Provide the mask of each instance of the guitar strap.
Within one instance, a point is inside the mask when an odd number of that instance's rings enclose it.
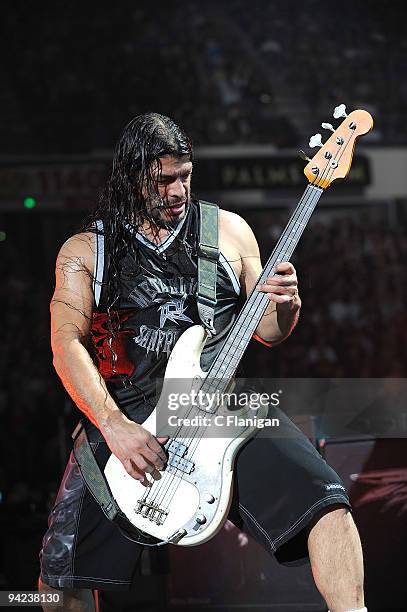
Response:
[[[208,334],[212,336],[216,334],[214,326],[214,315],[216,303],[216,291],[217,269],[219,254],[218,206],[216,204],[199,200],[199,216],[200,220],[199,227],[198,268],[197,291],[196,296],[199,316]]]
[[[73,450],[75,458],[85,482],[89,490],[101,508],[106,517],[110,520],[115,520],[120,510],[110,491],[106,481],[102,476],[100,468],[97,462],[93,451],[88,439],[85,429],[81,420],[72,434],[72,438],[74,442]]]
[[[102,470],[97,462],[82,421],[81,419],[71,436],[74,442],[73,450],[74,455],[82,476],[88,489],[108,519],[116,524],[125,537],[137,543],[144,545],[153,546],[160,545],[159,541],[155,538],[139,530],[131,523],[120,509],[115,500],[111,492]]]

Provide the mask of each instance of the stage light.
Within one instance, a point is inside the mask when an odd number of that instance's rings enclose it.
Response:
[[[24,207],[30,209],[34,208],[36,206],[36,202],[35,198],[31,197],[26,197],[24,200]]]

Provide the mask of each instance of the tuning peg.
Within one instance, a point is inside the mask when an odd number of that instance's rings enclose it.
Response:
[[[305,161],[310,162],[311,160],[306,154],[303,150],[300,150],[299,153],[300,157]]]
[[[330,131],[334,132],[335,130],[332,125],[332,124],[323,122],[325,123],[320,124],[323,129],[331,130]]]
[[[343,117],[345,118],[348,116],[346,112],[346,106],[343,104],[342,104],[334,108],[333,117],[336,119]]]
[[[322,142],[321,138],[322,138],[320,133],[317,133],[311,137],[309,143],[309,147],[313,148],[319,146],[317,147],[322,147]]]

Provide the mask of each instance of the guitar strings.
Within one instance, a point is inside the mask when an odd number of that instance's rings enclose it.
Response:
[[[313,203],[320,197],[321,193],[319,192],[311,192],[307,189],[302,197],[290,223],[288,225],[285,233],[288,238],[288,230],[297,224],[296,234],[302,232],[303,220],[307,217],[311,207],[303,206],[301,205]],[[175,469],[173,474],[171,474],[172,478],[166,478],[167,483],[154,481],[159,485],[154,487],[154,496],[151,500],[151,502],[156,501],[159,505],[167,495],[172,483],[175,482],[177,486],[167,503],[170,503],[180,483],[179,480],[183,478],[184,472],[179,469]],[[184,428],[185,432],[182,436],[182,440],[188,439],[194,441],[189,446],[189,451],[188,456],[191,459],[195,453],[199,443],[204,434],[198,437],[195,435],[199,429],[205,429],[198,426],[192,427],[196,432],[187,432],[192,426],[185,426],[181,425],[174,435],[180,443],[179,435]],[[258,310],[264,306],[265,309],[269,300],[264,294],[257,293],[254,300],[255,309],[257,314]],[[155,483],[153,482],[151,487],[145,493],[143,501],[145,501],[153,493],[152,489]],[[247,318],[248,314],[242,319],[240,327],[243,328]],[[277,248],[278,244],[275,250],[276,252],[274,258],[276,260],[281,251]],[[207,378],[209,378],[215,364],[212,365],[207,374]],[[218,365],[218,371],[226,358],[226,356]],[[202,409],[196,408],[195,411],[197,414],[202,413]],[[193,408],[191,407],[187,415],[191,414]],[[205,385],[206,379],[202,383],[201,388]],[[175,478],[178,474],[180,471],[180,478]],[[235,355],[237,351],[234,351],[231,358]],[[252,291],[249,298],[250,298],[255,291]],[[288,242],[286,238],[283,248],[287,242]],[[302,213],[302,217],[298,215]],[[312,208],[311,215],[314,209]],[[169,477],[171,475],[167,473]],[[227,340],[226,338],[225,345]]]
[[[319,192],[309,194],[306,190],[301,199],[296,212],[297,214],[294,213],[292,221],[288,225],[285,233],[288,235],[288,229],[298,223],[298,225],[296,233],[302,233],[303,229],[301,230],[302,225],[306,225],[301,223],[311,210],[310,217],[315,207],[305,206],[300,212],[299,210],[302,204],[314,203],[315,200],[319,200],[321,193]],[[180,483],[179,481],[183,479],[184,473],[181,469],[175,469],[175,473],[171,474],[172,478],[166,478],[167,483],[161,482],[155,487],[154,496],[151,500],[152,502],[156,501],[158,505],[162,504],[170,488],[172,483],[176,481],[176,486],[170,497],[167,501],[167,505],[171,501]],[[179,443],[180,441],[178,435],[183,429],[187,429],[182,437],[184,442],[186,439],[195,441],[189,445],[189,451],[188,456],[191,459],[195,453],[199,443],[205,433],[196,438],[196,434],[200,427],[195,427],[195,432],[188,435],[188,430],[190,426],[185,427],[181,425],[175,435]],[[269,301],[267,297],[263,294],[258,293],[253,301],[257,315],[258,310],[264,306],[264,310],[266,308]],[[146,493],[144,497],[145,501],[152,493],[151,488]],[[243,328],[248,315],[241,321],[241,328]],[[209,379],[213,365],[206,374]],[[225,359],[218,364],[218,371]],[[174,478],[177,476],[177,472],[181,472],[180,478]],[[303,213],[302,217],[298,218],[299,212]],[[276,255],[279,255],[282,251],[277,250]],[[191,408],[187,414],[191,414],[193,408]],[[201,389],[204,386],[206,379],[202,383]],[[232,354],[232,358],[238,352],[236,351]],[[198,407],[197,413],[202,412]],[[287,241],[292,242],[292,238]],[[160,490],[164,488],[164,492]],[[278,259],[275,256],[274,259]],[[256,306],[256,300],[258,303]],[[226,345],[227,340],[225,342]]]
[[[306,223],[302,223],[306,217],[310,217],[322,192],[317,192],[306,190],[301,199],[294,214],[285,231],[286,237],[282,246],[284,248],[287,243],[298,242],[298,234],[303,233]],[[203,435],[197,437],[196,434],[200,429],[206,429],[198,426],[192,426],[193,431],[189,434],[190,426],[180,425],[174,436],[180,442],[179,436],[183,429],[182,441],[188,440],[194,440],[189,446],[188,458],[191,459],[195,453],[199,443]],[[181,479],[184,472],[179,469],[174,469],[175,473],[171,474],[172,478],[166,478],[167,482],[156,482],[158,486],[155,486],[154,496],[151,500],[159,505],[167,495],[173,481],[178,485],[180,479],[176,477],[180,471]],[[257,315],[259,308],[266,308],[269,300],[265,294],[257,293],[254,299],[254,309]],[[274,266],[276,261],[283,251],[278,249],[278,243],[275,249],[274,263],[272,259],[268,264]],[[198,407],[191,407],[185,416],[190,416],[193,410],[199,415],[203,411]],[[253,321],[253,318],[248,312],[241,322],[240,328],[244,328],[248,315]],[[145,492],[144,502],[153,492],[151,488]],[[297,224],[297,228],[294,232],[295,239],[292,233],[288,234],[289,230]],[[227,355],[231,360],[236,355],[237,351]],[[223,360],[218,363],[218,372],[226,358],[225,356]],[[213,371],[212,365],[207,374],[208,379]],[[207,378],[202,381],[201,390],[207,382]],[[232,343],[232,348],[238,348]],[[254,291],[252,291],[249,298],[253,295]],[[172,500],[175,490],[171,496]]]
[[[164,491],[160,490],[164,487],[156,487],[155,495],[153,501],[157,501],[157,505],[162,505],[164,498],[167,505],[166,509],[173,498],[184,476],[183,472],[179,478],[175,479],[174,474],[172,479],[168,478]],[[189,461],[193,457],[200,442],[204,434],[203,427],[201,430],[201,435],[197,437],[196,434],[200,428],[196,426],[195,432],[188,435],[188,428],[183,428],[186,429],[184,437],[188,436],[188,439],[194,441],[189,446]],[[288,226],[297,224],[297,234],[302,233],[305,223],[301,223],[306,217],[310,217],[315,207],[310,205],[301,210],[302,216],[294,215],[293,222]],[[261,308],[265,309],[269,300],[264,294],[256,294],[254,301],[254,308],[256,312]],[[320,197],[321,192],[312,193],[310,198],[308,192],[303,199],[306,204],[314,203]],[[293,238],[288,238],[288,231],[286,231],[287,238],[283,245],[283,249],[287,242],[293,243]],[[276,260],[284,251],[278,250],[273,259]],[[245,318],[242,319],[240,327],[243,328],[249,313],[247,313]],[[237,351],[234,351],[234,353],[228,354],[229,360],[233,359]],[[218,372],[222,364],[222,362],[218,362]],[[271,259],[269,264],[276,265]],[[205,386],[206,379],[201,386]],[[170,492],[171,484],[176,485],[172,487]],[[208,377],[211,372],[211,368],[208,373]],[[235,347],[233,342],[231,348]],[[199,413],[199,409],[194,411]],[[176,471],[181,473],[181,470]]]

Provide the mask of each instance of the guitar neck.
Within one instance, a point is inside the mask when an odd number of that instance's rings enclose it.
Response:
[[[206,381],[203,385],[206,391],[211,392],[218,390],[224,391],[227,387],[236,370],[239,363],[269,303],[268,296],[254,288],[248,298],[229,333],[223,346],[212,364]],[[275,274],[274,269],[277,264],[283,261],[290,261],[294,251],[309,220],[323,192],[322,189],[309,184],[305,190],[296,208],[278,242],[256,282],[255,286],[264,282],[269,277]]]

